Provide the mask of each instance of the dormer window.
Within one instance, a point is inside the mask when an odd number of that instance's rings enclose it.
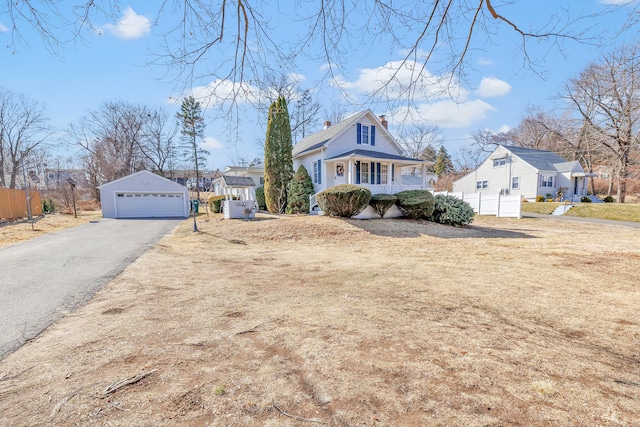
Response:
[[[362,128],[362,141],[361,139],[362,144],[364,144],[368,145],[369,143],[369,126],[365,125],[363,125]]]
[[[494,168],[507,166],[506,165],[506,157],[502,157],[504,158],[494,159],[493,162],[493,166]]]
[[[358,145],[364,144],[365,145],[375,146],[376,144],[375,138],[376,134],[376,130],[374,125],[365,125],[357,122],[357,137],[356,141]]]

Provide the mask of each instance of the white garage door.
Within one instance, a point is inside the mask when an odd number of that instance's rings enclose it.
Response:
[[[185,217],[184,206],[185,202],[182,193],[130,193],[118,192],[116,195],[116,216],[120,218],[170,217]]]

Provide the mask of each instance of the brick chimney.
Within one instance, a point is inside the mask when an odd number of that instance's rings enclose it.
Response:
[[[385,115],[380,115],[379,118],[380,121],[385,128],[386,129],[388,129],[388,123],[386,119]]]
[[[328,129],[332,125],[331,121],[325,121],[324,124],[324,128],[322,129]]]

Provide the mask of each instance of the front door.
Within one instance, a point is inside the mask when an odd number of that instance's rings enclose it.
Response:
[[[346,183],[345,176],[345,163],[343,162],[336,162],[335,167],[335,185],[344,184]]]

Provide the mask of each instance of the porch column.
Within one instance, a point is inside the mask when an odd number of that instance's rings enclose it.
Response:
[[[424,190],[427,188],[426,175],[426,165],[422,164],[421,167],[422,184],[421,189]]]
[[[347,168],[349,172],[348,171],[347,178],[347,184],[352,184],[353,182],[353,163],[351,160],[347,160]]]

